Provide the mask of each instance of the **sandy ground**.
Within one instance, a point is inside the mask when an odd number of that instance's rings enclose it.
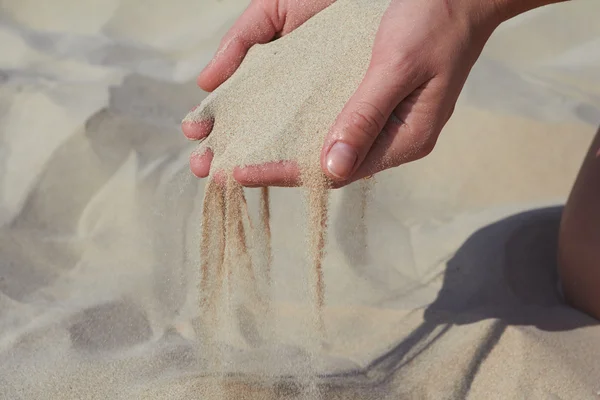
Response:
[[[564,305],[556,289],[556,236],[561,210],[583,156],[600,121],[600,47],[599,2],[585,0],[539,10],[504,24],[494,35],[468,81],[456,111],[433,153],[424,160],[378,175],[370,197],[365,231],[350,211],[361,203],[360,191],[354,186],[334,192],[325,269],[327,343],[319,357],[315,392],[308,395],[292,377],[306,357],[298,336],[307,305],[302,203],[297,189],[273,190],[274,294],[279,340],[265,343],[254,341],[253,324],[241,310],[230,342],[233,356],[227,369],[235,374],[216,397],[203,355],[198,353],[193,321],[198,317],[197,291],[200,208],[204,183],[192,177],[186,162],[194,147],[178,131],[181,118],[206,96],[194,84],[195,76],[211,56],[220,38],[246,4],[240,0],[180,0],[169,2],[130,0],[61,0],[45,7],[40,1],[0,0],[0,291],[0,399],[68,399],[355,398],[594,399],[600,387],[600,327],[596,321]]]

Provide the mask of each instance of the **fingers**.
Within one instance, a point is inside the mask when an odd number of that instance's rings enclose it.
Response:
[[[423,158],[432,152],[435,146],[441,130],[451,115],[456,98],[452,92],[447,91],[447,86],[431,80],[423,87],[418,89],[396,107],[389,120],[368,153],[363,163],[347,183],[372,175],[384,170]]]
[[[420,85],[420,72],[416,69],[409,68],[408,64],[389,62],[390,54],[381,47],[389,45],[378,36],[373,52],[371,64],[363,80],[336,120],[327,137],[322,151],[321,162],[324,172],[334,181],[341,182],[350,178],[360,166],[397,104],[401,101]]]
[[[426,156],[433,150],[436,138],[424,139],[424,135],[413,129],[398,119],[392,118],[386,126],[372,147],[365,159],[363,163],[352,177],[351,181],[357,180],[400,165],[417,160]]]
[[[355,181],[375,174],[381,171],[423,158],[432,152],[442,128],[451,116],[459,92],[450,88],[445,79],[434,79],[414,91],[395,108],[381,131],[374,140],[363,161],[353,174],[347,179],[333,181],[332,187],[337,188],[345,186]],[[250,187],[273,186],[291,187],[301,185],[300,169],[295,162],[287,161],[235,169],[233,173],[234,179],[244,186]],[[202,155],[193,155],[190,163],[193,173],[199,177],[208,177],[213,154],[209,151]]]
[[[213,125],[213,121],[209,120],[203,120],[198,122],[194,121],[185,121],[181,123],[181,128],[184,134],[188,139],[193,140],[199,140],[204,138],[208,136],[212,129]]]
[[[300,175],[300,170],[295,162],[277,162],[267,164],[234,169],[233,174],[234,179],[243,186],[250,187],[276,186],[281,187],[293,187],[300,186],[301,182]],[[194,175],[200,178],[205,178],[209,175],[212,161],[214,156],[212,151],[208,150],[201,154],[193,153],[190,158],[190,169]],[[215,180],[224,182],[225,178],[221,170],[215,174]]]
[[[232,75],[239,66],[250,48],[254,45],[267,43],[272,40],[280,29],[276,24],[278,24],[278,16],[272,15],[270,11],[261,6],[260,1],[253,1],[243,14],[225,36],[222,41],[217,53],[209,64],[200,74],[197,81],[198,85],[204,90],[210,92],[214,90]]]
[[[253,0],[246,10],[222,40],[219,49],[208,66],[202,71],[197,80],[198,84],[203,90],[211,92],[219,86],[235,72],[252,46],[256,44],[265,44],[281,35],[285,35],[298,27],[316,14],[332,4],[336,0],[325,0],[305,2],[292,2],[277,0]]]
[[[300,171],[296,162],[284,162],[270,163],[258,166],[251,166],[243,168],[236,168],[233,173],[234,179],[244,186],[250,187],[269,186],[291,187],[300,186]]]
[[[190,169],[194,175],[195,175],[199,178],[206,178],[210,172],[210,168],[213,157],[212,151],[208,150],[203,153],[193,153],[190,157]]]

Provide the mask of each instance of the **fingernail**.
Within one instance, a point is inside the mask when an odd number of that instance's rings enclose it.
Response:
[[[358,156],[356,151],[349,145],[343,142],[336,142],[331,148],[328,153],[326,163],[328,171],[337,178],[344,179],[348,177],[351,173]]]

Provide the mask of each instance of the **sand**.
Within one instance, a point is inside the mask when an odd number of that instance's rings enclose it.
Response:
[[[252,317],[256,310],[239,309],[229,335],[221,339],[231,355],[225,366],[234,374],[215,399],[309,399],[311,387],[324,399],[448,399],[595,398],[600,380],[600,329],[597,322],[563,304],[556,290],[555,252],[557,226],[563,204],[600,119],[597,79],[597,25],[588,21],[599,12],[597,0],[584,0],[548,8],[512,22],[496,32],[473,71],[454,114],[433,153],[425,159],[376,176],[363,224],[355,211],[366,201],[360,183],[331,193],[323,272],[326,288],[323,312],[328,341],[311,362],[305,340],[313,328],[305,323],[312,313],[306,253],[304,189],[274,189],[269,192],[272,248],[270,304],[278,342],[259,340],[267,335]],[[193,80],[217,47],[219,38],[247,3],[243,1],[174,1],[173,10],[200,9],[198,19],[191,13],[170,14],[151,6],[135,14],[136,2],[105,2],[96,14],[62,0],[54,4],[72,13],[32,13],[33,2],[5,1],[0,19],[0,294],[0,399],[209,399],[215,383],[198,341],[202,336],[198,289],[201,239],[199,229],[206,182],[190,176],[188,156],[197,147],[180,136],[180,118],[203,98]],[[261,190],[245,194],[254,226],[260,223]],[[288,379],[307,365],[318,365],[316,382]]]
[[[235,309],[239,306],[254,310],[255,318],[262,319],[267,299],[261,290],[268,289],[270,262],[259,262],[249,254],[253,248],[270,258],[270,242],[264,240],[268,237],[269,219],[262,218],[263,233],[255,229],[249,218],[244,191],[232,177],[234,167],[283,162],[299,165],[306,199],[306,230],[307,264],[303,267],[311,271],[306,289],[311,295],[314,312],[307,323],[313,326],[314,334],[321,341],[325,340],[325,324],[322,313],[325,303],[325,284],[323,276],[323,257],[326,238],[329,182],[320,167],[320,150],[328,131],[366,72],[377,28],[389,1],[354,1],[340,0],[285,37],[265,45],[253,47],[236,73],[185,118],[185,122],[214,122],[212,133],[199,146],[198,153],[211,151],[214,156],[204,199],[202,246],[201,306],[205,314],[216,315],[207,322],[210,338],[219,337],[224,333],[219,329],[220,319],[235,319]],[[268,212],[267,190],[261,196],[263,213]],[[213,182],[217,173],[224,180],[223,184]],[[306,341],[311,352],[318,351],[309,344],[310,336]],[[236,296],[238,304],[229,304]],[[251,293],[240,297],[244,290]]]

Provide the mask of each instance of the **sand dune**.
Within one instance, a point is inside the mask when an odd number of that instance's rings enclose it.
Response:
[[[241,311],[225,344],[231,347],[230,372],[239,374],[217,387],[206,369],[206,356],[197,351],[199,226],[203,184],[188,172],[188,155],[195,147],[180,135],[179,120],[206,96],[194,85],[194,77],[216,48],[220,36],[247,3],[242,0],[153,2],[153,8],[140,1],[64,1],[46,8],[33,1],[0,1],[0,58],[0,399],[286,399],[543,398],[593,398],[600,389],[600,328],[596,321],[564,305],[556,289],[555,240],[561,209],[590,140],[600,123],[600,88],[598,84],[599,2],[583,0],[541,10],[514,20],[496,32],[470,78],[455,113],[433,153],[425,159],[379,175],[370,195],[365,230],[349,211],[363,201],[355,185],[332,194],[330,238],[325,261],[327,343],[316,364],[315,379],[293,377],[301,365],[313,363],[302,346],[302,322],[308,306],[303,241],[303,206],[297,189],[272,190],[274,311],[279,321],[275,342],[253,342],[252,324]],[[250,208],[256,203],[257,191],[248,191]]]

